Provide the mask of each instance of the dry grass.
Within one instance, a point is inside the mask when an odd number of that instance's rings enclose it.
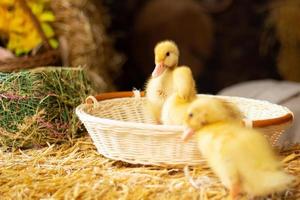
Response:
[[[23,151],[19,150],[11,153],[0,151],[0,196],[4,199],[224,199],[227,194],[227,190],[221,185],[213,174],[205,164],[191,170],[191,176],[195,179],[197,183],[202,183],[201,189],[195,189],[189,182],[185,176],[182,169],[170,168],[164,168],[152,166],[133,165],[118,161],[113,161],[105,158],[98,154],[90,139],[88,137],[75,140],[73,144],[53,145],[37,150],[27,150]],[[287,150],[282,151],[284,165],[286,170],[297,176],[298,180],[289,191],[279,195],[273,195],[271,199],[300,199],[300,146]]]

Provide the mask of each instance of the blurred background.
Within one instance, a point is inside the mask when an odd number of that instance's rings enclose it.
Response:
[[[293,111],[295,118],[294,126],[283,141],[300,142],[300,116],[300,0],[142,0],[0,0],[0,103],[4,103],[0,112],[10,122],[21,123],[25,116],[42,118],[36,125],[40,128],[49,127],[47,123],[52,123],[51,127],[58,127],[57,133],[63,133],[69,130],[73,110],[87,95],[109,91],[131,90],[135,88],[143,90],[146,81],[154,68],[154,45],[160,41],[168,39],[177,42],[180,52],[179,65],[189,65],[196,80],[199,93],[205,93],[245,97],[265,100],[288,107]],[[53,105],[57,105],[58,111],[52,111],[47,113],[56,113],[57,117],[44,118],[31,103],[32,98],[38,107],[40,102],[44,103],[44,97],[49,99],[49,108],[54,109]],[[60,111],[62,107],[66,107],[68,118]],[[46,77],[52,81],[45,83]],[[13,115],[19,120],[12,120]],[[78,65],[85,70],[77,69]],[[10,124],[3,120],[4,125]],[[48,128],[42,130],[53,130]]]
[[[111,0],[4,0],[0,5],[0,71],[12,71],[39,66],[60,65],[73,67],[82,66],[86,68],[98,91],[129,90],[133,88],[143,89],[146,81],[154,67],[154,57],[153,48],[157,42],[167,39],[174,40],[178,45],[181,53],[179,64],[189,65],[192,69],[198,84],[198,91],[202,93],[216,93],[222,89],[234,84],[251,80],[266,79],[300,81],[300,29],[298,25],[300,18],[300,0],[178,0],[129,0],[125,1]]]
[[[215,93],[228,86],[249,80],[268,79],[300,81],[299,54],[300,29],[297,24],[300,19],[300,1],[295,0],[275,1],[243,0],[238,1],[230,0],[187,0],[183,1],[161,0],[151,0],[143,1],[139,0],[121,1],[106,0],[105,4],[110,10],[112,23],[108,33],[113,34],[116,40],[116,49],[124,54],[126,59],[121,72],[116,81],[117,86],[122,90],[129,90],[133,87],[142,88],[145,81],[153,69],[154,65],[153,54],[153,47],[158,41],[166,39],[174,40],[179,46],[181,53],[179,64],[185,64],[191,67],[198,83],[198,91],[202,93]]]

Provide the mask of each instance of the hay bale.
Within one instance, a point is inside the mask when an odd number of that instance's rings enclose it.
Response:
[[[107,29],[109,25],[110,21],[108,13],[100,1],[96,0],[51,0],[51,6],[56,18],[56,20],[53,25],[59,38],[62,58],[65,65],[77,67],[78,66],[87,66],[88,75],[95,84],[98,91],[110,90],[114,88],[113,81],[119,74],[122,63],[123,65],[124,57],[115,51],[113,47],[113,39],[107,33]]]
[[[300,16],[300,1],[298,0],[288,0],[284,1],[280,0],[277,0],[272,2],[270,6],[269,23],[273,24],[276,31],[276,35],[280,42],[282,46],[296,46],[300,45],[300,30],[298,27]]]
[[[270,13],[267,22],[267,26],[274,27],[276,37],[280,43],[280,49],[277,58],[277,67],[280,74],[284,79],[292,81],[296,81],[300,82],[300,61],[299,57],[300,53],[300,30],[298,26],[300,17],[300,0],[288,0],[284,1],[280,0],[276,0],[270,4]]]
[[[8,147],[29,147],[45,145],[46,142],[55,143],[70,140],[83,134],[79,130],[81,126],[73,111],[75,107],[83,101],[86,96],[90,94],[92,90],[84,72],[81,68],[62,68],[46,67],[44,68],[39,68],[29,71],[24,71],[12,73],[0,73],[0,145]]]
[[[285,47],[281,47],[277,59],[277,65],[279,72],[282,76],[283,78],[287,80],[300,82],[300,44],[299,46],[292,47],[294,46]]]
[[[106,158],[98,154],[92,142],[89,138],[81,138],[75,141],[73,145],[67,144],[59,145],[52,145],[38,150],[34,149],[9,153],[0,152],[0,194],[8,199],[101,199],[105,200],[120,199],[126,200],[133,199],[159,199],[163,200],[172,199],[203,199],[220,200],[226,198],[228,192],[222,185],[205,163],[190,170],[190,174],[195,181],[202,184],[198,189],[194,188],[191,184],[181,168],[167,168],[151,166],[133,165],[118,161],[114,161]],[[262,199],[279,199],[294,200],[300,198],[300,145],[281,151],[281,157],[286,171],[294,175],[297,179],[288,192],[273,195]],[[249,196],[241,199],[251,199]]]

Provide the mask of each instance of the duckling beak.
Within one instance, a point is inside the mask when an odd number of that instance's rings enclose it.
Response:
[[[159,76],[165,71],[166,67],[165,67],[163,62],[159,62],[161,63],[157,63],[153,72],[152,73],[152,77],[155,78]]]
[[[191,138],[195,133],[196,132],[192,129],[187,127],[186,129],[185,127],[184,133],[183,131],[182,137],[181,137],[184,142],[185,142]]]

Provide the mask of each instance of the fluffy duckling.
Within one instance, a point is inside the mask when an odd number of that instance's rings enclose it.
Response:
[[[196,95],[197,93],[195,87],[195,82],[190,68],[186,66],[182,66],[177,68],[176,68],[173,73],[173,82],[174,92],[165,102],[162,109],[161,120],[163,124],[174,125],[182,125],[184,121],[186,114],[187,109],[191,102],[195,99],[196,99]]]
[[[173,79],[172,74],[174,70],[178,65],[179,51],[177,45],[172,41],[162,41],[156,45],[154,50],[155,58],[155,62],[156,66],[151,76],[146,85],[146,91],[147,107],[154,119],[158,122],[160,122],[161,110],[163,104],[169,95],[170,96],[173,92]]]
[[[230,189],[230,195],[231,199],[236,199],[240,193],[246,193],[252,196],[260,196],[285,190],[292,181],[293,177],[285,173],[282,168],[271,147],[263,134],[255,130],[243,127],[229,109],[228,105],[224,106],[224,102],[220,100],[211,98],[202,98],[194,101],[188,109],[186,121],[186,124],[189,129],[184,135],[185,140],[196,132],[199,149],[203,156],[207,159],[208,163],[212,169],[220,179],[225,186]]]

